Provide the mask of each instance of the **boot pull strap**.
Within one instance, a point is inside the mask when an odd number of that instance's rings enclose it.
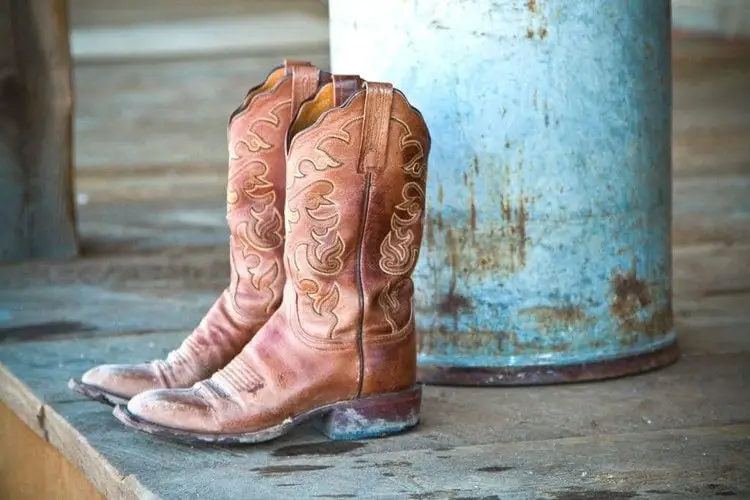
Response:
[[[317,89],[319,81],[320,70],[309,62],[305,61],[285,60],[284,62],[285,70],[287,75],[292,75],[292,116],[294,116],[302,102],[314,94]]]
[[[357,75],[333,75],[332,77],[334,89],[334,106],[339,106],[345,102],[349,97],[361,88],[362,84],[361,78]]]
[[[387,150],[389,130],[393,97],[393,85],[386,83],[364,82],[365,90],[365,100],[361,142],[358,169],[362,173],[369,172],[380,173],[384,171]]]

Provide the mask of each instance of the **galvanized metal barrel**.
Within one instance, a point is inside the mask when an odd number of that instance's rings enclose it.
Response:
[[[365,79],[394,82],[425,115],[433,140],[429,163],[426,231],[414,280],[420,381],[439,384],[512,385],[599,379],[643,371],[671,363],[678,357],[671,299],[671,108],[670,5],[668,0],[588,1],[552,0],[385,0],[360,2],[330,0],[332,70],[341,73],[360,73]]]

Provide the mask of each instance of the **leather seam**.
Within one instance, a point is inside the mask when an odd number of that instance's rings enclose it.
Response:
[[[370,194],[372,179],[372,172],[366,174],[364,198],[362,204],[361,219],[358,236],[356,278],[358,290],[359,308],[359,323],[357,327],[357,352],[359,360],[359,370],[358,385],[356,394],[356,398],[360,398],[363,391],[365,370],[364,341],[364,299],[363,266],[363,251],[365,227],[368,222]]]

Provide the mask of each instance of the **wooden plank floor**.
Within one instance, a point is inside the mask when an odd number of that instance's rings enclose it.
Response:
[[[189,156],[160,157],[160,165],[114,160],[123,149],[90,149],[89,161],[79,171],[80,218],[85,254],[78,260],[53,264],[38,262],[0,268],[0,399],[43,440],[60,450],[108,498],[148,497],[150,491],[164,498],[501,498],[542,498],[562,500],[613,498],[673,498],[727,496],[750,499],[750,91],[750,43],[679,39],[674,44],[674,271],[676,322],[683,355],[676,365],[650,374],[599,383],[516,389],[426,388],[423,423],[416,431],[397,438],[357,443],[330,443],[307,427],[267,445],[240,448],[218,447],[192,448],[129,432],[114,421],[107,407],[81,399],[65,388],[66,379],[97,363],[142,361],[163,355],[188,333],[226,283],[228,272],[223,202],[225,170],[212,161],[188,161]],[[94,90],[98,76],[83,73],[81,85]],[[152,125],[158,131],[182,110]],[[89,121],[100,116],[92,103]]]
[[[128,168],[149,167],[156,164],[218,166],[226,164],[226,118],[248,90],[266,75],[284,57],[309,60],[323,68],[329,68],[328,43],[328,16],[326,4],[315,0],[285,0],[281,3],[262,0],[130,0],[126,2],[103,2],[99,0],[71,0],[71,49],[75,63],[76,106],[75,153],[77,166],[81,169],[115,165]]]

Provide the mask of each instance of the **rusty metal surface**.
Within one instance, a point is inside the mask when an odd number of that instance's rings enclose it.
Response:
[[[562,0],[473,0],[469,2],[421,1],[354,2],[330,1],[332,64],[334,72],[361,73],[366,79],[393,81],[425,115],[433,140],[429,169],[425,236],[415,276],[415,313],[419,335],[419,365],[441,369],[441,382],[472,380],[487,384],[484,373],[553,373],[558,367],[602,365],[592,378],[607,377],[608,359],[631,359],[621,370],[636,372],[665,357],[648,356],[675,344],[671,295],[671,106],[670,25],[668,0],[637,0],[605,4]],[[568,376],[539,376],[540,383]]]

